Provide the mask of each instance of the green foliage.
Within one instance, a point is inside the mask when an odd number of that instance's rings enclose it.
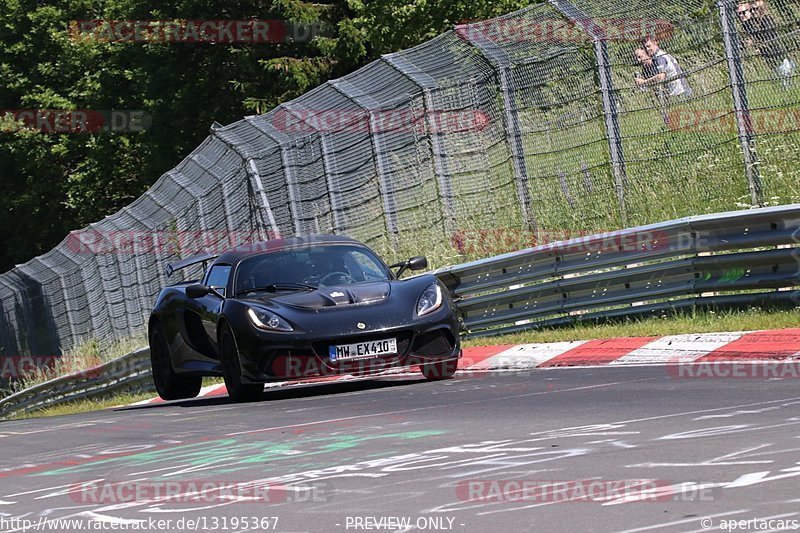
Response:
[[[371,49],[372,54],[377,55],[411,47],[433,38],[461,23],[477,20],[483,20],[511,12],[537,2],[518,0],[422,0],[401,2],[396,0],[349,0],[348,4],[356,14],[353,21],[355,27],[360,29]]]

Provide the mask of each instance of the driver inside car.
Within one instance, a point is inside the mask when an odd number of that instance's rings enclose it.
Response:
[[[312,271],[316,280],[318,278],[320,286],[327,286],[346,283],[352,283],[353,279],[342,257],[329,254],[326,254],[313,258]]]

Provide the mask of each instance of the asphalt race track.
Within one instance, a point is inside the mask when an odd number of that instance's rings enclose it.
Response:
[[[708,531],[741,519],[737,530],[800,529],[800,388],[796,379],[754,378],[678,378],[663,366],[642,367],[562,368],[524,372],[471,373],[440,383],[409,376],[268,390],[260,402],[237,405],[222,397],[118,409],[65,417],[0,423],[0,531],[63,531],[96,530],[344,532],[349,531]]]

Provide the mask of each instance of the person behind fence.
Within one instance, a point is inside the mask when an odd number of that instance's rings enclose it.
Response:
[[[668,96],[672,98],[680,97],[685,98],[691,96],[692,90],[688,83],[686,76],[675,57],[661,50],[657,41],[654,37],[648,36],[642,41],[643,47],[647,54],[651,58],[656,70],[656,74],[648,78],[642,78],[641,82],[637,79],[637,85],[650,84],[661,84]]]
[[[665,93],[661,84],[657,84],[653,81],[649,83],[647,80],[654,80],[658,73],[652,58],[649,56],[644,48],[639,47],[634,49],[634,58],[637,64],[641,67],[641,71],[635,75],[635,82],[641,92],[649,92],[651,96],[655,98],[659,110],[665,123],[669,125],[669,120],[665,108],[667,104]]]
[[[641,66],[641,72],[636,74],[635,81],[637,86],[639,86],[641,90],[645,90],[646,80],[651,79],[658,74],[658,72],[652,59],[647,53],[644,48],[639,47],[634,49],[634,55],[635,61]]]
[[[658,42],[654,36],[647,36],[642,42],[643,47],[652,60],[657,72],[653,79],[647,81],[651,83],[661,83],[669,97],[686,97],[691,96],[692,92],[687,79],[686,75],[677,60],[673,55],[667,53],[661,49]]]
[[[744,42],[746,46],[755,48],[762,57],[767,65],[782,82],[784,87],[788,86],[789,79],[796,70],[796,65],[789,57],[786,47],[779,36],[774,18],[769,13],[764,0],[757,0],[753,2],[740,2],[736,8],[737,16],[746,35]]]

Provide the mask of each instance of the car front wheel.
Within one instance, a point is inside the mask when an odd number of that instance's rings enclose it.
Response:
[[[223,327],[220,339],[220,343],[223,375],[226,388],[231,399],[236,402],[245,402],[257,400],[261,397],[264,388],[262,384],[248,384],[242,383],[242,376],[238,350],[233,332],[226,323]]]

